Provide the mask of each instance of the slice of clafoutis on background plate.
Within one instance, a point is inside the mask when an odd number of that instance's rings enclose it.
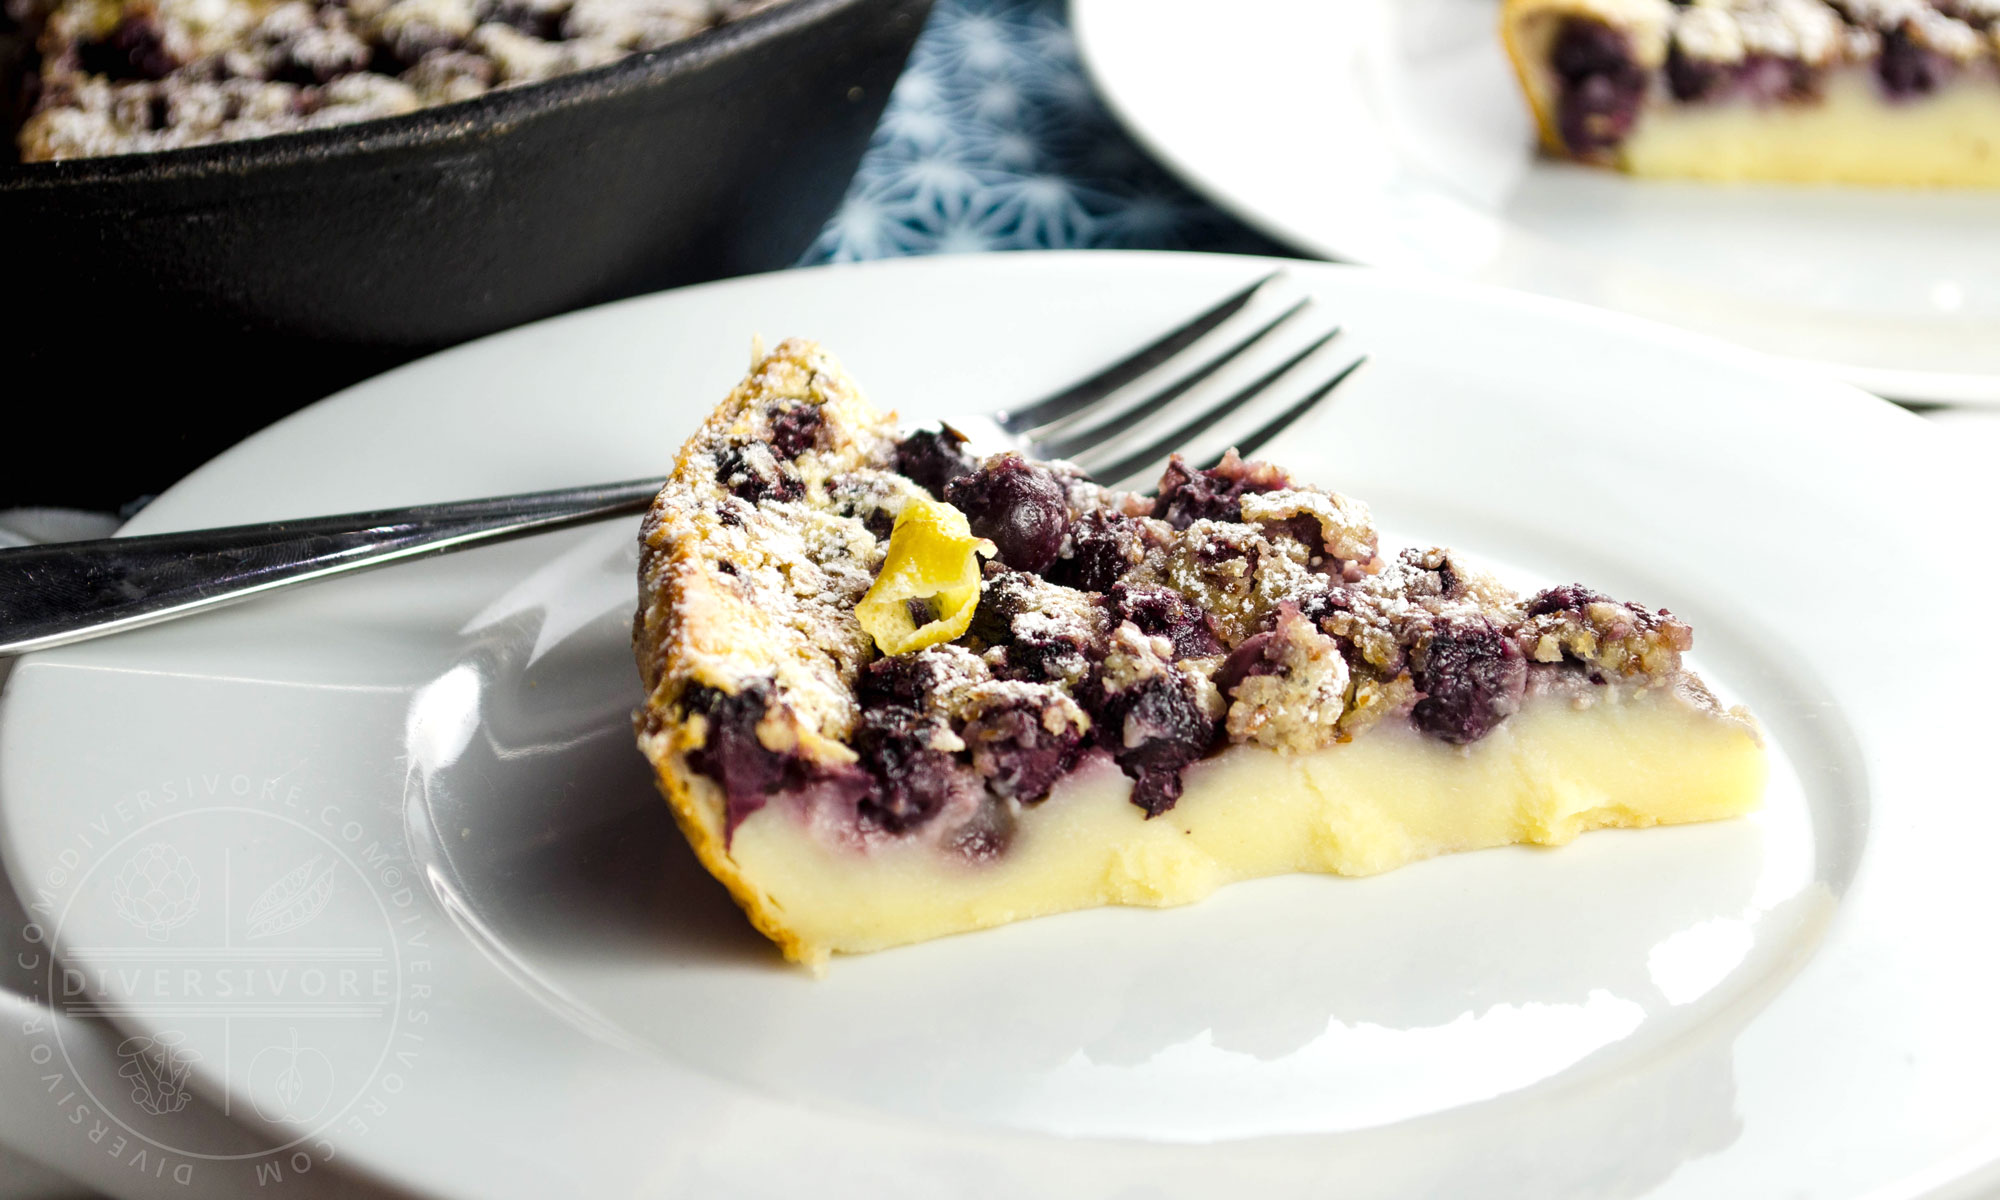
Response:
[[[868,404],[826,350],[791,340],[762,359],[689,441],[643,526],[635,647],[648,698],[637,717],[638,740],[698,857],[791,960],[807,963],[1093,905],[1182,905],[1234,880],[1302,870],[1367,875],[1442,853],[1519,843],[1558,846],[1591,829],[1716,820],[1756,808],[1767,772],[1760,732],[1746,711],[1723,707],[1680,661],[1693,632],[1670,614],[1566,585],[1522,597],[1440,548],[1385,549],[1359,501],[1294,481],[1281,467],[1229,457],[1206,471],[1173,461],[1154,495],[1107,491],[1068,466],[1001,453],[975,462],[951,431],[906,431]]]
[[[1917,185],[2000,186],[2000,7],[1980,0],[1709,0],[1691,5],[1670,0],[1507,0],[1502,21],[1507,50],[1535,113],[1544,148],[1552,154],[1658,177]]]

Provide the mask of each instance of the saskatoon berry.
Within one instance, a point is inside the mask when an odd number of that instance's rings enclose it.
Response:
[[[1211,617],[1206,611],[1177,592],[1163,587],[1135,587],[1119,583],[1110,590],[1110,603],[1119,621],[1130,621],[1149,637],[1165,637],[1173,642],[1175,659],[1197,658],[1222,653],[1223,647],[1215,635]]]
[[[1106,592],[1143,560],[1147,541],[1144,524],[1136,518],[1110,512],[1092,511],[1082,515],[1071,527],[1072,555],[1057,562],[1049,575],[1053,582],[1086,591]]]
[[[1422,732],[1455,744],[1467,744],[1483,737],[1518,708],[1526,680],[1526,662],[1519,648],[1484,619],[1456,622],[1438,629],[1428,644],[1415,682],[1426,696],[1413,707],[1411,720]]]
[[[967,726],[963,737],[971,749],[972,766],[993,794],[1031,804],[1044,799],[1060,777],[1072,767],[1079,751],[1079,735],[1070,731],[1051,735],[1043,723],[1041,710],[1033,704],[1021,704],[986,712]]]
[[[768,499],[779,501],[797,500],[804,492],[804,485],[796,470],[789,463],[775,460],[768,446],[754,443],[746,446],[728,446],[716,454],[716,472],[718,480],[738,497],[753,503]]]
[[[1216,735],[1216,724],[1207,717],[1186,681],[1170,674],[1153,679],[1107,698],[1099,707],[1098,727],[1104,747],[1111,752],[1125,774],[1135,780],[1131,800],[1151,817],[1171,810],[1183,791],[1183,768],[1205,756]]]
[[[764,747],[755,732],[769,704],[769,687],[758,683],[733,694],[699,684],[690,688],[685,699],[690,711],[706,716],[707,728],[704,746],[689,755],[690,766],[712,779],[723,789],[726,800],[726,829],[731,832],[746,817],[762,808],[769,794],[781,788],[788,773],[786,758]]]
[[[1230,458],[1216,468],[1192,471],[1178,455],[1171,458],[1159,486],[1152,516],[1168,521],[1176,530],[1184,530],[1195,521],[1204,519],[1229,522],[1241,522],[1241,497],[1247,493],[1263,493],[1289,486],[1290,480],[1281,470],[1263,462],[1243,462]]]
[[[824,423],[823,415],[819,407],[808,403],[795,403],[774,415],[770,441],[774,454],[783,459],[794,459],[806,450],[816,445]]]
[[[1684,53],[1677,42],[1670,48],[1666,62],[1666,73],[1672,93],[1677,100],[1684,102],[1700,100],[1715,90],[1724,78],[1722,65],[1711,60],[1693,58]]]
[[[1627,40],[1622,33],[1599,21],[1571,19],[1563,24],[1551,53],[1551,66],[1566,80],[1574,82],[1589,76],[1614,74],[1635,68]]]
[[[1562,27],[1550,59],[1564,83],[1558,106],[1558,126],[1566,144],[1572,152],[1587,154],[1606,150],[1622,141],[1633,125],[1646,88],[1646,75],[1633,60],[1625,36],[1598,21],[1570,20]]]
[[[913,709],[892,706],[864,711],[852,742],[864,768],[874,777],[874,786],[857,806],[865,821],[891,833],[900,833],[919,826],[938,814],[952,794],[960,771],[951,754],[931,748],[923,736],[924,722]]]
[[[166,47],[164,32],[154,20],[144,15],[131,14],[123,16],[104,39],[82,43],[78,49],[79,65],[86,73],[104,76],[113,81],[163,79],[181,64]]]
[[[1549,588],[1539,593],[1530,600],[1526,608],[1526,615],[1531,618],[1556,613],[1567,612],[1581,614],[1590,603],[1610,601],[1609,597],[1578,584],[1569,584]]]
[[[1230,697],[1235,687],[1247,678],[1278,673],[1279,665],[1268,660],[1267,652],[1276,636],[1274,632],[1267,631],[1253,635],[1241,643],[1227,658],[1214,677],[1215,686],[1225,698]]]
[[[1941,57],[1917,43],[1902,25],[1883,33],[1877,70],[1885,90],[1893,97],[1899,98],[1930,93],[1936,88],[1944,72]]]
[[[942,500],[947,485],[953,480],[977,471],[977,464],[963,448],[967,438],[946,424],[939,431],[919,430],[909,435],[897,446],[895,463],[897,471],[923,487],[935,497]]]
[[[945,500],[965,513],[974,534],[994,541],[1002,561],[1019,570],[1041,575],[1056,559],[1070,524],[1066,490],[1047,468],[1028,461],[1017,454],[1007,453],[988,460],[976,473],[955,479],[945,487]]]

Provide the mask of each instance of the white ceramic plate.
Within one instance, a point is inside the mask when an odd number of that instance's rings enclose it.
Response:
[[[1421,269],[1548,294],[1660,319],[1797,359],[1895,399],[2000,403],[2000,198],[1991,193],[1740,186],[1640,181],[1538,158],[1530,118],[1498,42],[1498,0],[1242,0],[1223,9],[1208,0],[1071,0],[1072,16],[1087,63],[1113,108],[1155,153],[1216,200],[1285,241],[1320,254],[1380,266]]]
[[[0,821],[8,870],[80,974],[56,990],[149,1038],[134,1092],[158,1108],[184,1086],[293,1147],[281,1166],[334,1160],[440,1195],[829,1195],[1906,1196],[1962,1178],[1994,1157],[2000,1063],[1989,918],[2000,909],[1999,820],[1989,781],[1992,565],[1969,526],[1993,501],[1953,492],[1932,464],[1942,439],[1906,412],[1692,336],[1560,303],[1361,269],[1305,265],[1300,277],[1341,315],[1371,367],[1280,450],[1303,473],[1370,499],[1388,529],[1474,548],[1531,578],[1581,578],[1690,617],[1709,678],[1761,714],[1782,764],[1764,812],[1735,823],[1589,836],[1563,851],[1502,850],[1439,860],[1368,880],[1303,877],[1247,883],[1185,910],[1081,913],[836,963],[824,981],[783,965],[683,849],[630,742],[633,528],[629,522],[379,572],[22,662],[0,713]],[[877,400],[921,418],[1037,395],[1270,267],[1260,260],[1099,254],[925,260],[784,274],[645,298],[533,326],[414,364],[302,412],[221,457],[148,508],[135,532],[367,507],[656,473],[741,369],[750,333],[816,335],[838,350]],[[90,1102],[172,1151],[207,1153],[120,1096]]]

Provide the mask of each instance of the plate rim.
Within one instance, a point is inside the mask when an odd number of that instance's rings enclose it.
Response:
[[[1753,374],[1801,379],[1776,360],[1699,333],[1668,326],[1632,315],[1593,308],[1563,299],[1513,292],[1474,282],[1337,264],[1304,264],[1304,271],[1364,272],[1378,278],[1395,278],[1419,288],[1483,296],[1494,303],[1565,313],[1569,319],[1611,327],[1623,327],[1714,360],[1719,359]],[[376,386],[385,375],[326,399],[237,445],[162,496],[150,522],[144,513],[127,528],[130,533],[174,527],[176,510],[185,503],[199,507],[203,500],[198,479],[231,456],[254,456],[282,441],[293,424],[325,411],[356,390]],[[1242,263],[1279,261],[1231,255],[1177,255],[1150,251],[1108,255],[1103,252],[1072,252],[1064,254],[971,256],[977,260],[1006,262],[1019,265],[1008,269],[1040,270],[1030,261],[1058,259],[1106,261],[1122,258],[1181,260],[1193,258]],[[1929,430],[1919,437],[1942,439],[1923,419],[1847,385],[1827,380],[1813,380],[1812,385],[1843,397],[1829,409],[1857,405],[1877,417],[1887,417],[1909,430]],[[868,264],[842,264],[813,270],[868,273],[955,271],[966,258],[944,257]],[[616,305],[644,305],[668,294],[703,293],[721,289],[779,287],[789,271],[716,282],[620,302]],[[345,1150],[352,1162],[381,1169],[385,1177],[402,1177],[371,1161],[366,1141]],[[9,823],[0,818],[0,848],[10,866],[19,867]],[[509,331],[432,357],[475,354],[486,341],[517,336],[520,331]],[[546,329],[564,322],[593,320],[597,308],[541,322],[528,328]],[[389,374],[400,374],[433,361],[427,358]],[[0,700],[0,724],[9,720],[9,706]],[[0,792],[0,806],[7,804],[5,794]]]
[[[1176,140],[1134,99],[1121,71],[1107,69],[1101,46],[1115,33],[1117,22],[1104,15],[1119,11],[1124,0],[1066,0],[1080,60],[1088,79],[1112,116],[1136,143],[1197,194],[1271,240],[1334,263],[1401,271],[1411,267],[1375,265],[1351,253],[1351,248],[1319,231],[1303,228],[1267,212],[1226,179],[1210,171],[1183,152]],[[2000,369],[1986,373],[1856,365],[1836,360],[1773,354],[1769,356],[1895,402],[1922,404],[1955,404],[2000,407]],[[1647,321],[1667,323],[1651,316],[1609,309]],[[1382,3],[1378,0],[1324,0],[1328,3]],[[1549,299],[1567,298],[1535,292]]]

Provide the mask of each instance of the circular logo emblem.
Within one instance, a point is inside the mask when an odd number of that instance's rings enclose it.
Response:
[[[263,804],[245,779],[246,801],[183,809],[94,840],[91,855],[77,854],[57,893],[44,889],[27,941],[61,943],[62,957],[47,956],[44,1001],[64,1016],[115,1026],[115,1078],[104,1068],[104,1028],[58,1021],[28,1051],[83,1135],[125,1157],[135,1146],[140,1171],[179,1179],[201,1160],[240,1162],[264,1185],[308,1171],[328,1145],[320,1135],[338,1121],[360,1131],[385,1113],[421,1043],[407,1019],[429,990],[409,977],[428,966],[422,914],[401,846],[386,846],[336,809]]]

